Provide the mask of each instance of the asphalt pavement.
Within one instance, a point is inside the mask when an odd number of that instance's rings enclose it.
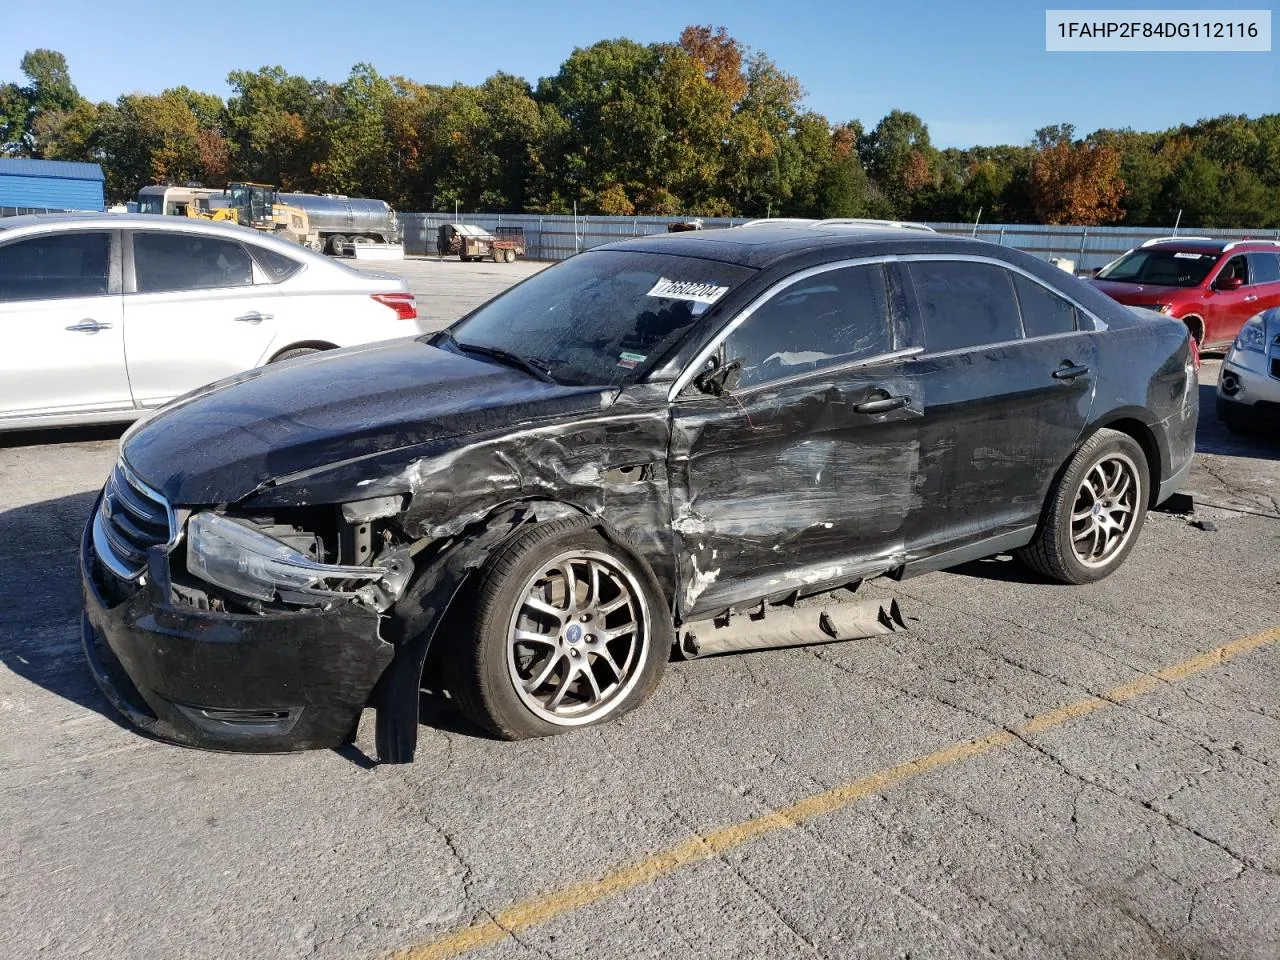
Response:
[[[911,630],[870,640],[672,663],[653,700],[617,723],[551,739],[512,744],[490,740],[443,704],[431,703],[415,765],[376,766],[369,712],[354,749],[274,757],[203,753],[150,741],[119,725],[87,674],[79,648],[75,545],[95,492],[115,459],[119,429],[0,436],[0,957],[206,958],[515,957],[1280,958],[1280,442],[1241,441],[1222,432],[1208,403],[1203,410],[1190,516],[1152,514],[1128,563],[1113,577],[1086,588],[1046,584],[1004,557],[867,591],[899,599]],[[443,323],[537,266],[411,261],[393,266],[410,277],[424,315]],[[1201,371],[1207,401],[1217,364]]]

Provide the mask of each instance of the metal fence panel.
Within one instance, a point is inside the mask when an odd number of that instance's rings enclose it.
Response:
[[[1060,226],[1013,224],[930,223],[933,228],[944,234],[969,236],[1025,251],[1043,259],[1064,257],[1075,261],[1078,270],[1097,269],[1150,238],[1168,236],[1173,232],[1165,228]],[[669,224],[689,219],[678,217],[618,217],[521,214],[471,214],[460,214],[458,220],[494,231],[503,226],[523,228],[529,258],[559,261],[596,246],[626,238],[667,232]],[[407,255],[434,255],[437,228],[456,219],[452,213],[399,213]],[[1179,234],[1219,239],[1280,238],[1280,230],[1183,229]],[[702,218],[705,230],[739,225],[749,218]]]

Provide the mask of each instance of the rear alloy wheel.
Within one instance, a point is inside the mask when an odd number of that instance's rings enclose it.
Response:
[[[460,637],[445,661],[447,685],[459,706],[472,720],[505,740],[544,736],[613,719],[647,699],[660,678],[674,642],[669,613],[651,574],[642,564],[575,517],[532,527],[512,541],[486,568],[478,588],[473,633]]]
[[[1140,445],[1128,435],[1103,428],[1087,440],[1075,454],[1051,490],[1040,529],[1032,543],[1018,551],[1019,559],[1045,576],[1067,583],[1079,584],[1100,580],[1118,568],[1132,549],[1145,518],[1148,498],[1148,463]]]

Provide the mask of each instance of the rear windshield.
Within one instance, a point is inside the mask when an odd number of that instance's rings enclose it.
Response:
[[[1139,249],[1130,252],[1098,273],[1098,279],[1120,282],[1179,287],[1194,287],[1203,282],[1219,258],[1219,254],[1210,254],[1165,250]]]
[[[459,349],[465,352],[467,345],[501,350],[534,364],[562,384],[620,385],[637,380],[682,338],[706,312],[755,271],[743,267],[699,259],[651,253],[598,251],[585,253],[548,268],[496,298],[449,329]]]

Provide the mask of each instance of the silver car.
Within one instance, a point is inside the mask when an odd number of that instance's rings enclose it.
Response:
[[[1280,307],[1261,312],[1246,322],[1227,353],[1221,367],[1218,384],[1217,407],[1218,418],[1234,433],[1259,433],[1269,426],[1272,437],[1280,430]]]
[[[358,270],[247,227],[193,219],[117,214],[53,214],[0,219],[0,327],[6,334],[0,357],[0,430],[130,420],[196,387],[257,366],[309,352],[419,334],[415,299],[401,277]]]

